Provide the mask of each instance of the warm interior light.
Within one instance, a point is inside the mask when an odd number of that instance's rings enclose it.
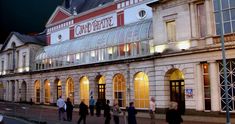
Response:
[[[50,58],[49,60],[49,64],[52,64],[52,60]]]
[[[124,52],[128,52],[129,50],[129,46],[130,45],[126,44],[124,46]]]
[[[70,61],[70,57],[68,55],[67,57],[67,61]]]
[[[177,44],[178,48],[182,50],[185,50],[190,48],[190,41],[186,40],[188,41],[179,41]]]
[[[161,53],[166,49],[166,45],[158,45],[156,46],[155,47],[155,52],[157,53]]]
[[[25,71],[29,71],[29,67],[25,67]]]
[[[109,47],[108,50],[108,54],[112,54],[113,53],[112,48],[113,47]]]
[[[23,68],[18,68],[18,72],[23,72]]]
[[[80,54],[78,52],[76,55],[76,59],[79,60],[80,58]]]
[[[95,51],[91,51],[91,57],[95,57]]]

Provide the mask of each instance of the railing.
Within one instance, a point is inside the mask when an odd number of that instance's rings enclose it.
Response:
[[[224,35],[224,42],[226,43],[231,42],[235,42],[235,33],[230,34]],[[221,43],[220,38],[220,36],[217,36],[213,37],[213,40],[214,44],[218,44]]]

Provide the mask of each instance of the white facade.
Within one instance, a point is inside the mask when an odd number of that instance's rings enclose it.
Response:
[[[68,27],[61,29],[55,32],[51,33],[51,44],[55,44],[65,41],[70,40],[70,31],[69,27]]]

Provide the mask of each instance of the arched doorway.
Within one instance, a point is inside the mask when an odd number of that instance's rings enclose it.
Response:
[[[134,87],[135,91],[134,89],[135,99],[135,104],[136,108],[149,108],[149,80],[147,75],[143,72],[138,72],[138,73],[134,75]]]
[[[24,80],[21,85],[21,91],[20,89],[21,94],[21,98],[20,98],[22,102],[26,102],[26,98],[27,90],[26,82]]]
[[[125,107],[126,105],[126,81],[123,75],[121,74],[116,74],[113,78],[113,85],[114,95],[114,99],[118,100],[118,103],[120,107]]]
[[[74,83],[72,79],[73,78],[69,78],[67,79],[66,88],[66,97],[69,98],[70,98],[71,102],[74,103]]]
[[[57,78],[54,82],[54,87],[56,90],[56,95],[55,93],[56,97],[54,98],[58,99],[61,95],[62,97],[62,84],[60,80],[58,79]],[[55,99],[55,101],[56,101],[56,100]]]
[[[106,90],[106,86],[105,77],[101,75],[100,75],[96,77],[96,81],[98,86],[98,99],[101,103],[103,107],[104,106],[106,102],[106,95],[105,94]]]
[[[40,103],[40,82],[41,81],[37,80],[36,79],[34,88],[35,90],[35,103]]]
[[[45,101],[43,101],[47,104],[51,103],[50,102],[50,81],[49,80],[45,80],[44,85],[45,90],[44,88],[45,92],[44,90],[44,95]]]
[[[89,105],[89,81],[87,77],[85,76],[81,78],[80,81],[80,100],[84,100],[84,103],[87,105]]]
[[[185,111],[185,86],[184,77],[183,73],[179,70],[178,69],[174,69],[170,71],[169,74],[170,90],[170,100],[173,101],[177,102],[178,103],[178,107],[179,111],[183,114]]]

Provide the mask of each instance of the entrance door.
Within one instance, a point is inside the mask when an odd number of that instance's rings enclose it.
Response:
[[[106,100],[105,97],[105,84],[98,84],[98,100],[100,100],[100,101],[103,107],[104,104],[105,105]]]
[[[36,103],[40,103],[40,89],[36,89]]]
[[[171,101],[174,101],[178,103],[178,110],[182,113],[180,114],[184,114],[185,110],[185,87],[184,80],[176,80],[174,81],[170,81],[170,93]]]
[[[62,88],[59,84],[59,86],[57,86],[57,100],[61,95],[62,97]]]

